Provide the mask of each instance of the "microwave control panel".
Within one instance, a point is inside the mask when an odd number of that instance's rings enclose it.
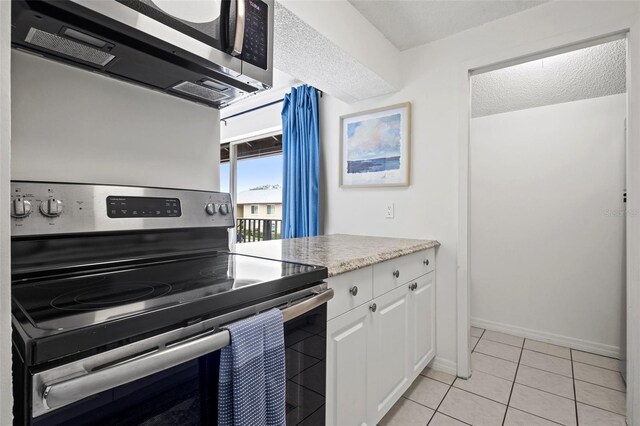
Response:
[[[242,56],[242,60],[266,70],[268,66],[268,26],[269,14],[268,5],[260,0],[245,0],[245,8],[246,12],[245,23],[245,29]]]

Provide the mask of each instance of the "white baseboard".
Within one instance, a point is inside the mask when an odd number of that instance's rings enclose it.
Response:
[[[456,376],[457,374],[457,366],[456,362],[436,356],[433,360],[429,365],[432,369],[446,373]]]
[[[520,337],[529,338],[553,344],[614,358],[620,358],[620,348],[616,346],[608,345],[591,341],[574,338],[546,332],[501,323],[493,321],[476,318],[471,318],[471,325],[475,327],[506,333]]]

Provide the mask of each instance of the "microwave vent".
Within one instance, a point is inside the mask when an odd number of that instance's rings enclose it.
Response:
[[[31,28],[26,36],[25,41],[33,45],[90,63],[101,66],[107,65],[115,56],[103,51],[85,45],[54,34],[43,31],[35,28]]]
[[[229,96],[218,91],[201,85],[186,81],[184,81],[172,87],[172,90],[182,93],[205,100],[211,102],[215,102],[224,99]]]

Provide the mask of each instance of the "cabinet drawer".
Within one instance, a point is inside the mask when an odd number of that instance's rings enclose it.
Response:
[[[334,290],[334,297],[329,302],[327,307],[329,320],[334,318],[369,301],[373,298],[373,271],[371,266],[338,275],[327,279],[328,286]]]
[[[374,297],[381,295],[395,288],[431,271],[435,268],[435,256],[434,249],[429,249],[408,255],[389,260],[375,265],[373,267]]]
[[[432,248],[427,250],[416,253],[414,254],[418,255],[422,269],[420,276],[421,275],[428,273],[435,270],[435,250],[436,249]]]

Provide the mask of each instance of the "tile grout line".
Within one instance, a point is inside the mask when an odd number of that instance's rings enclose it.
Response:
[[[573,362],[583,365],[587,366],[601,369],[609,371],[617,372],[621,374],[621,372],[617,369],[613,369],[605,367],[603,367],[599,365],[591,364],[580,361],[578,361],[574,360]],[[570,350],[573,351],[573,349]]]
[[[461,420],[446,414],[441,412],[437,412],[433,415],[435,416],[435,414],[441,414],[441,415],[449,418],[461,423],[465,425],[467,425],[471,426],[472,425]]]
[[[503,426],[506,420],[506,418],[510,405],[511,398],[513,393],[519,368],[523,352],[524,352],[524,346],[527,338],[523,338],[520,354],[517,365],[515,375],[514,375],[511,389],[509,397],[506,405],[505,413],[503,418],[502,425]]]
[[[561,426],[565,426],[555,421],[529,412],[522,409],[513,407],[508,407],[515,411],[517,411],[530,415],[530,416],[544,420],[550,423],[556,424]]]
[[[625,390],[621,390],[607,386],[598,383],[594,383],[583,379],[578,379],[574,378],[575,381],[579,381],[583,383],[585,383],[603,388],[614,391],[624,393],[626,394],[626,388],[625,386]]]
[[[573,355],[573,349],[570,349],[571,371],[572,369],[572,380],[574,395],[575,417],[576,415],[576,425],[579,426],[578,409],[577,403],[576,385],[576,381],[574,372]]]
[[[420,376],[424,378],[432,380],[442,384],[445,384],[448,388],[441,400],[435,409],[432,408],[418,401],[413,400],[403,395],[400,397],[427,408],[434,411],[434,412],[427,423],[427,426],[431,421],[435,415],[435,414],[439,412],[438,410],[442,404],[444,400],[453,386],[453,384],[457,378],[456,376],[451,384],[446,383],[430,377],[424,376],[420,372]],[[443,413],[439,413],[441,414],[459,421],[463,423],[469,424],[458,419]]]
[[[439,409],[442,404],[453,386],[453,382],[454,384],[456,379],[457,381],[457,376],[452,383],[449,386],[443,397],[437,406],[435,410],[435,412],[438,412]],[[435,413],[434,414],[435,416]]]
[[[542,389],[537,388],[533,386],[522,383],[516,382],[520,386],[535,390],[543,393],[551,395],[556,397],[565,399],[571,401],[575,401],[575,399],[572,399],[565,396],[556,394]],[[520,409],[521,411],[525,411],[526,410]],[[539,416],[537,417],[543,417],[541,416],[537,415]]]
[[[626,420],[626,414],[621,414],[617,412],[613,411],[612,411],[609,409],[604,408],[596,406],[597,405],[589,404],[584,402],[580,402],[580,404],[587,406],[603,411],[620,416],[625,417]]]
[[[465,389],[453,386],[455,388],[460,391],[471,394],[490,401],[495,402],[502,405],[506,405],[506,404],[500,401],[496,400],[484,395]],[[495,377],[497,376],[492,376]],[[505,380],[507,379],[502,379]]]
[[[453,385],[458,378],[459,377],[455,377],[453,381],[449,386],[446,393],[445,394],[438,405],[427,425],[431,422],[436,413],[439,413],[439,409],[446,398],[448,394],[453,387]],[[469,424],[461,420],[451,416],[444,413],[441,413],[441,414],[459,421],[463,423],[467,424]]]
[[[535,367],[527,364],[521,364],[524,366],[528,368],[540,371],[558,376],[564,378],[571,379],[573,378],[566,375],[544,369],[539,367]],[[569,359],[565,359],[565,360],[570,361]]]

